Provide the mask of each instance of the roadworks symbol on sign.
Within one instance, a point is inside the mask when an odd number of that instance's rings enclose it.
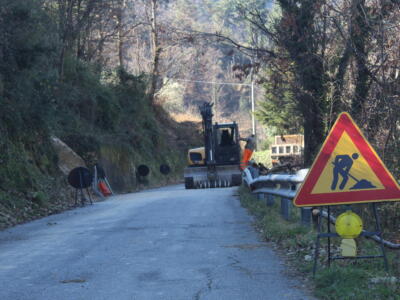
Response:
[[[309,172],[294,200],[295,206],[315,206],[332,205],[400,200],[400,187],[361,132],[349,114],[345,113],[341,113],[331,130]]]

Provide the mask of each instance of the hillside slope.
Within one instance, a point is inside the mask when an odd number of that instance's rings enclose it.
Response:
[[[150,185],[165,184],[180,178],[185,158],[184,152],[196,135],[196,126],[182,126],[171,119],[161,108],[150,104],[147,92],[150,77],[146,75],[134,76],[121,69],[111,69],[100,63],[77,57],[76,53],[65,52],[60,66],[61,37],[57,33],[58,26],[54,17],[44,7],[40,1],[19,1],[0,0],[2,7],[0,11],[0,215],[0,228],[63,210],[73,205],[73,190],[68,187],[65,176],[58,167],[59,158],[51,142],[52,137],[58,138],[78,154],[90,169],[96,162],[103,166],[114,189],[118,192],[134,191],[146,184]],[[151,170],[146,182],[140,184],[136,177],[136,167],[141,164],[147,164]],[[160,175],[159,164],[168,164],[172,170],[169,176]]]

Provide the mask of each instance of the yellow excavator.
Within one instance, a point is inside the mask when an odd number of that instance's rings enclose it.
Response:
[[[188,166],[184,169],[185,189],[202,188],[227,187],[240,185],[242,181],[242,177],[240,167],[241,151],[239,141],[239,134],[237,122],[223,124],[212,123],[212,108],[213,104],[209,103],[205,103],[199,107],[202,118],[202,122],[204,139],[204,146],[188,150]]]

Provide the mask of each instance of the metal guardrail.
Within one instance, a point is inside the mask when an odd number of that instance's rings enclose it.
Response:
[[[277,196],[281,198],[281,213],[283,218],[289,220],[291,216],[291,211],[294,207],[292,201],[295,196],[297,191],[304,180],[309,169],[304,169],[300,170],[295,174],[271,174],[263,176],[258,176],[257,171],[250,167],[243,170],[243,181],[251,191],[254,194],[256,194],[258,199],[266,202],[266,206],[272,206],[275,202],[274,196]],[[301,223],[307,226],[311,226],[312,207],[301,207]],[[400,245],[383,239],[376,235],[366,236],[378,243],[382,243],[385,247],[393,249],[400,249]],[[328,218],[328,213],[324,210],[320,210],[319,214],[321,217]],[[334,216],[330,215],[330,222],[335,225],[336,219]]]
[[[303,169],[299,171],[295,174],[271,174],[254,178],[250,168],[246,168],[244,172],[244,177],[243,179],[252,191],[254,193],[265,193],[292,199],[295,197],[297,190],[307,175],[308,169]]]
[[[277,196],[281,198],[281,215],[288,221],[291,217],[291,211],[294,209],[292,201],[295,196],[298,189],[304,180],[306,175],[307,175],[308,169],[299,170],[296,174],[270,174],[263,176],[258,176],[258,170],[248,166],[243,173],[243,181],[248,186],[252,193],[257,194],[258,200],[265,200],[267,206],[272,206],[275,201],[274,196]],[[301,213],[301,223],[307,226],[311,226],[311,207],[304,207],[300,209]]]

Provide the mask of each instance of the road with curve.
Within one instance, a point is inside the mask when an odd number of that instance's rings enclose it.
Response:
[[[18,226],[0,232],[0,299],[20,300],[69,299],[206,299],[312,299],[300,282],[290,275],[283,262],[268,245],[261,240],[252,226],[252,219],[240,205],[237,195],[237,188],[230,188],[195,190],[185,190],[181,184],[137,193],[116,196],[104,201]]]

